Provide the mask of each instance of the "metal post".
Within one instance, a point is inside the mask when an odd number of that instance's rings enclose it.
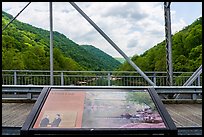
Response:
[[[174,85],[173,84],[173,72],[172,57],[172,45],[171,30],[171,26],[170,11],[170,3],[172,2],[164,2],[164,12],[165,16],[164,14],[165,18],[165,29],[166,45],[166,60],[167,64],[166,62],[167,66],[167,84],[170,86]]]
[[[64,81],[63,72],[61,72],[61,85],[64,85]]]
[[[111,76],[109,71],[108,73],[108,86],[112,85],[111,84]]]
[[[70,2],[71,5],[86,19],[100,34],[115,48],[126,60],[143,78],[152,86],[156,86],[155,83],[152,82],[140,69],[126,54],[111,40],[97,25],[82,11],[74,2]]]
[[[17,73],[18,72],[14,71],[14,85],[17,85]]]
[[[199,74],[197,81],[198,82],[197,86],[200,86],[200,76]]]
[[[156,72],[154,72],[153,75],[153,81],[156,85]]]
[[[52,2],[50,2],[50,85],[53,85],[53,27],[52,12]]]
[[[27,93],[27,99],[32,99],[32,93]]]
[[[197,94],[192,94],[192,98],[193,100],[197,100]],[[195,91],[196,93],[196,88]]]

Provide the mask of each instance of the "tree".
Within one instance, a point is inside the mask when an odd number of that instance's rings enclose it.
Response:
[[[20,53],[19,52],[18,53],[16,49],[12,48],[2,48],[2,69],[7,70],[19,70],[17,69],[21,70],[24,69],[25,66],[24,65],[22,61],[22,57]]]

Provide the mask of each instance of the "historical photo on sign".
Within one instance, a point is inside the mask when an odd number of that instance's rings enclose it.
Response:
[[[152,100],[148,92],[87,92],[86,94],[85,105],[83,116],[83,120],[82,125],[83,127],[100,128],[164,128],[166,127],[160,115],[157,110],[155,105]]]
[[[77,112],[75,111],[59,111],[57,114],[56,111],[45,111],[39,125],[39,127],[47,127],[45,128],[52,127],[75,127],[76,122]]]

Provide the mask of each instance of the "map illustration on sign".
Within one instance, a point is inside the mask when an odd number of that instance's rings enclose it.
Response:
[[[153,101],[149,94],[147,90],[134,90],[122,92],[117,90],[111,91],[113,90],[102,92],[104,91],[98,91],[93,89],[93,91],[81,90],[77,89],[73,90],[65,89],[67,90],[57,89],[52,89],[49,94],[43,106],[33,127],[34,128],[166,128],[166,127]]]

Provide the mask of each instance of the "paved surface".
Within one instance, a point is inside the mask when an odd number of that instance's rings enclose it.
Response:
[[[9,127],[22,127],[29,113],[34,105],[34,103],[2,103],[2,126]]]
[[[165,104],[167,110],[171,116],[173,120],[177,127],[202,127],[202,104]]]

